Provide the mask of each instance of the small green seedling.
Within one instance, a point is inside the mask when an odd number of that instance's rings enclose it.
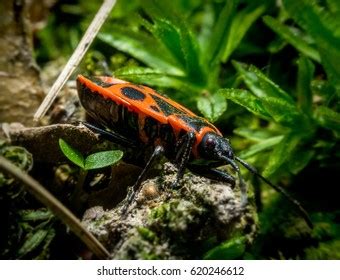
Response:
[[[85,158],[78,150],[68,144],[67,142],[60,138],[59,143],[60,148],[66,157],[71,161],[78,166],[83,170],[88,170],[101,168],[113,165],[119,161],[123,157],[123,152],[119,150],[106,151],[94,153],[90,155]]]
[[[80,207],[81,203],[80,198],[85,180],[87,175],[88,170],[103,168],[109,166],[116,164],[123,156],[123,152],[119,150],[104,151],[91,154],[85,158],[80,151],[69,145],[67,142],[60,138],[59,143],[60,148],[64,155],[72,162],[76,165],[80,167],[80,171],[78,181],[73,194],[73,201],[77,208]]]

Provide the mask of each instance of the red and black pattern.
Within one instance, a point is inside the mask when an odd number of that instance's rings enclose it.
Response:
[[[224,138],[218,129],[204,118],[198,116],[183,106],[170,99],[165,97],[148,87],[130,83],[110,77],[87,78],[81,75],[77,79],[78,92],[81,103],[89,115],[102,127],[110,129],[111,133],[90,124],[91,129],[110,136],[110,138],[119,143],[139,147],[153,147],[154,151],[128,196],[125,211],[134,198],[143,177],[155,159],[162,154],[178,165],[178,174],[173,186],[177,185],[183,174],[186,167],[193,172],[212,179],[229,183],[231,187],[235,185],[235,179],[232,175],[215,168],[219,166],[229,164],[237,173],[242,196],[241,202],[244,207],[247,203],[247,190],[236,161],[240,163],[250,171],[272,187],[286,196],[298,209],[310,226],[311,224],[308,215],[301,205],[280,187],[273,184],[256,171],[256,169],[241,159],[235,156],[228,139]]]

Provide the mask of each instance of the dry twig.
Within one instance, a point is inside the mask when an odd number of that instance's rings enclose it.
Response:
[[[116,0],[104,0],[103,4],[97,13],[74,52],[68,61],[62,72],[60,74],[42,103],[36,112],[34,116],[34,121],[37,121],[45,115],[47,111],[51,106],[53,102],[64,85],[67,81],[70,76],[78,65],[96,36],[116,2]]]

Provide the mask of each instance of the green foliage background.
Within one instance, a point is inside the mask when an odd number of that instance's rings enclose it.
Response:
[[[216,254],[221,258],[265,258],[338,259],[340,243],[340,210],[336,198],[339,194],[338,182],[339,158],[340,115],[339,111],[340,77],[340,2],[336,0],[310,1],[304,0],[263,1],[241,0],[176,0],[170,1],[134,0],[130,1],[119,1],[84,61],[79,72],[90,74],[112,74],[122,79],[151,86],[215,123],[231,141],[238,155],[256,166],[263,175],[284,186],[302,202],[311,214],[315,227],[312,231],[307,228],[302,219],[291,210],[289,203],[252,178],[257,196],[261,193],[262,200],[256,197],[260,212],[259,235],[252,247],[243,246],[244,238],[239,238],[224,245],[209,254]],[[68,57],[102,1],[79,1],[59,1],[49,18],[48,26],[37,35],[36,57],[40,65],[60,57]],[[227,248],[238,248],[236,255]]]

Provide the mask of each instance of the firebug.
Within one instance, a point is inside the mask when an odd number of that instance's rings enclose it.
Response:
[[[312,224],[307,213],[298,201],[293,198],[282,188],[273,184],[259,173],[255,168],[235,155],[228,139],[224,137],[216,127],[204,118],[198,116],[183,106],[170,99],[165,97],[148,87],[130,83],[110,77],[101,77],[89,78],[79,75],[77,79],[77,85],[80,102],[90,116],[96,121],[96,125],[86,124],[92,129],[100,133],[105,134],[112,140],[118,143],[129,147],[134,146],[140,149],[147,147],[153,147],[153,152],[132,189],[128,194],[126,208],[133,201],[144,176],[156,158],[163,154],[178,166],[178,171],[174,186],[176,186],[183,175],[186,168],[195,173],[208,178],[229,183],[232,187],[235,186],[235,177],[216,168],[223,165],[230,165],[237,173],[241,195],[241,205],[245,206],[247,202],[247,193],[246,186],[240,172],[239,163],[251,172],[290,200],[312,228]]]

